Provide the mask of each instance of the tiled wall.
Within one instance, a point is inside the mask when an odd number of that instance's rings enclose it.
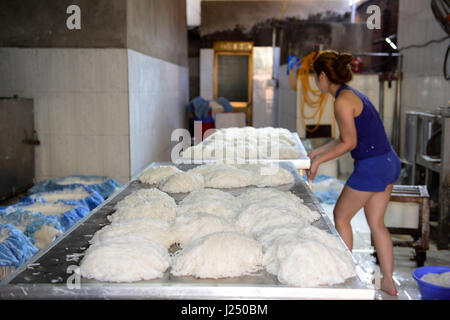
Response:
[[[16,95],[34,99],[35,125],[41,145],[36,147],[36,181],[75,174],[92,175],[103,175],[112,177],[122,183],[126,183],[143,168],[154,161],[169,161],[171,148],[170,135],[175,128],[186,128],[186,115],[185,108],[189,98],[188,79],[188,69],[180,66],[127,49],[32,49],[0,48],[0,96],[9,96]]]
[[[41,145],[36,147],[36,178],[39,182],[44,179],[74,174],[103,175],[112,177],[123,183],[127,182],[130,176],[127,66],[126,49],[34,49],[0,48],[0,96],[16,95],[34,99],[35,125]]]
[[[186,128],[187,124],[186,106],[189,99],[189,78],[188,69],[132,50],[128,50],[129,103],[130,107],[130,137],[131,177],[135,175],[152,162],[159,161],[170,161],[171,144],[170,139],[172,131],[179,128]]]
[[[445,41],[440,43],[433,43],[426,47],[420,48],[411,48],[402,51],[403,57],[403,67],[402,69],[404,77],[401,98],[402,104],[401,133],[401,155],[404,152],[405,112],[414,110],[421,111],[432,111],[437,109],[442,106],[447,106],[450,99],[450,82],[445,80],[443,74],[443,63],[446,50],[450,42],[449,38]],[[400,0],[398,35],[398,46],[401,48],[414,44],[423,44],[434,39],[441,39],[447,35],[435,19],[430,7],[429,1],[417,0]]]

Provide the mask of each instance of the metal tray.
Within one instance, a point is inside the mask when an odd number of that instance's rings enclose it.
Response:
[[[89,241],[95,232],[110,223],[106,217],[114,212],[115,204],[129,194],[139,189],[152,187],[134,179],[121,190],[112,195],[109,199],[76,224],[46,249],[40,252],[3,281],[0,285],[0,298],[5,299],[148,299],[374,299],[375,291],[373,287],[362,282],[360,276],[367,276],[361,268],[357,266],[358,276],[347,280],[345,283],[328,287],[304,288],[294,287],[280,284],[275,276],[263,271],[250,276],[214,280],[208,279],[198,279],[191,277],[174,277],[167,271],[162,279],[129,283],[110,283],[76,277],[75,271],[83,253],[89,246]],[[280,166],[290,171],[295,177],[294,185],[279,186],[279,190],[289,190],[304,200],[305,205],[319,212],[322,217],[312,225],[334,234],[339,235],[312,193],[306,185],[293,164],[288,162],[281,162]],[[225,189],[236,196],[248,188]],[[173,194],[177,204],[187,194]],[[179,169],[186,170],[197,165],[179,165]],[[150,167],[163,164],[154,162]],[[76,278],[80,280],[77,288]]]

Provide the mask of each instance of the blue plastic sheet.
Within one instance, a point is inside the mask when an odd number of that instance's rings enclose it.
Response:
[[[318,183],[323,181],[332,179],[342,185],[346,184],[345,183],[333,177],[324,175],[319,175],[312,181],[313,187],[313,193],[320,202],[327,204],[335,204],[340,196],[340,192],[337,192],[334,188],[330,187],[330,188],[324,191],[320,192],[314,192],[314,184]]]
[[[60,190],[65,188],[69,185],[58,184],[63,182],[64,180],[74,178],[82,180],[88,183],[93,181],[102,180],[102,183],[90,184],[69,184],[72,186],[86,185],[101,195],[105,200],[114,192],[119,189],[123,187],[123,186],[113,179],[105,176],[92,176],[74,175],[72,176],[45,180],[34,186],[28,190],[29,195],[30,194]]]
[[[72,209],[68,211],[57,214],[51,215],[46,215],[46,217],[55,217],[58,221],[62,227],[64,232],[66,231],[85,216],[91,211],[87,207],[83,206],[82,207],[72,206]],[[39,212],[27,206],[34,204],[32,203],[20,203],[14,206],[23,210],[27,212]],[[40,200],[33,203],[40,202],[44,202]]]
[[[101,195],[91,188],[85,185],[67,185],[62,189],[45,192],[36,193],[32,195],[22,198],[20,201],[21,204],[28,204],[33,203],[37,201],[46,202],[50,202],[44,199],[46,195],[53,193],[57,193],[66,191],[70,191],[79,188],[85,189],[84,190],[91,195],[83,199],[71,200],[58,200],[54,202],[59,202],[80,207],[86,207],[90,211],[94,209],[104,201],[104,199]]]
[[[35,254],[38,250],[32,243],[30,239],[26,237],[24,233],[10,224],[0,224],[0,266],[8,266],[19,267],[23,264]]]
[[[17,228],[23,232],[25,232],[26,228],[30,224],[34,221],[42,217],[43,217],[42,213],[34,212],[26,212],[22,209],[16,207],[12,207],[0,208],[0,224],[10,224]]]

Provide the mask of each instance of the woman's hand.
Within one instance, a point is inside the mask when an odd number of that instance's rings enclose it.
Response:
[[[318,163],[317,159],[312,158],[311,161],[310,169],[308,171],[307,169],[307,174],[308,178],[310,181],[314,180],[315,177],[317,173],[319,165],[319,161]]]
[[[310,151],[308,154],[308,156],[311,160],[318,155],[318,154],[317,150],[312,150],[314,151]]]

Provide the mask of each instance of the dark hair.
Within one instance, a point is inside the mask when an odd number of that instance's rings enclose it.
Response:
[[[344,84],[352,80],[353,74],[349,64],[353,61],[353,56],[349,53],[339,53],[330,49],[325,51],[321,51],[313,63],[313,69],[318,76],[322,72],[324,72],[332,83],[339,84]]]

